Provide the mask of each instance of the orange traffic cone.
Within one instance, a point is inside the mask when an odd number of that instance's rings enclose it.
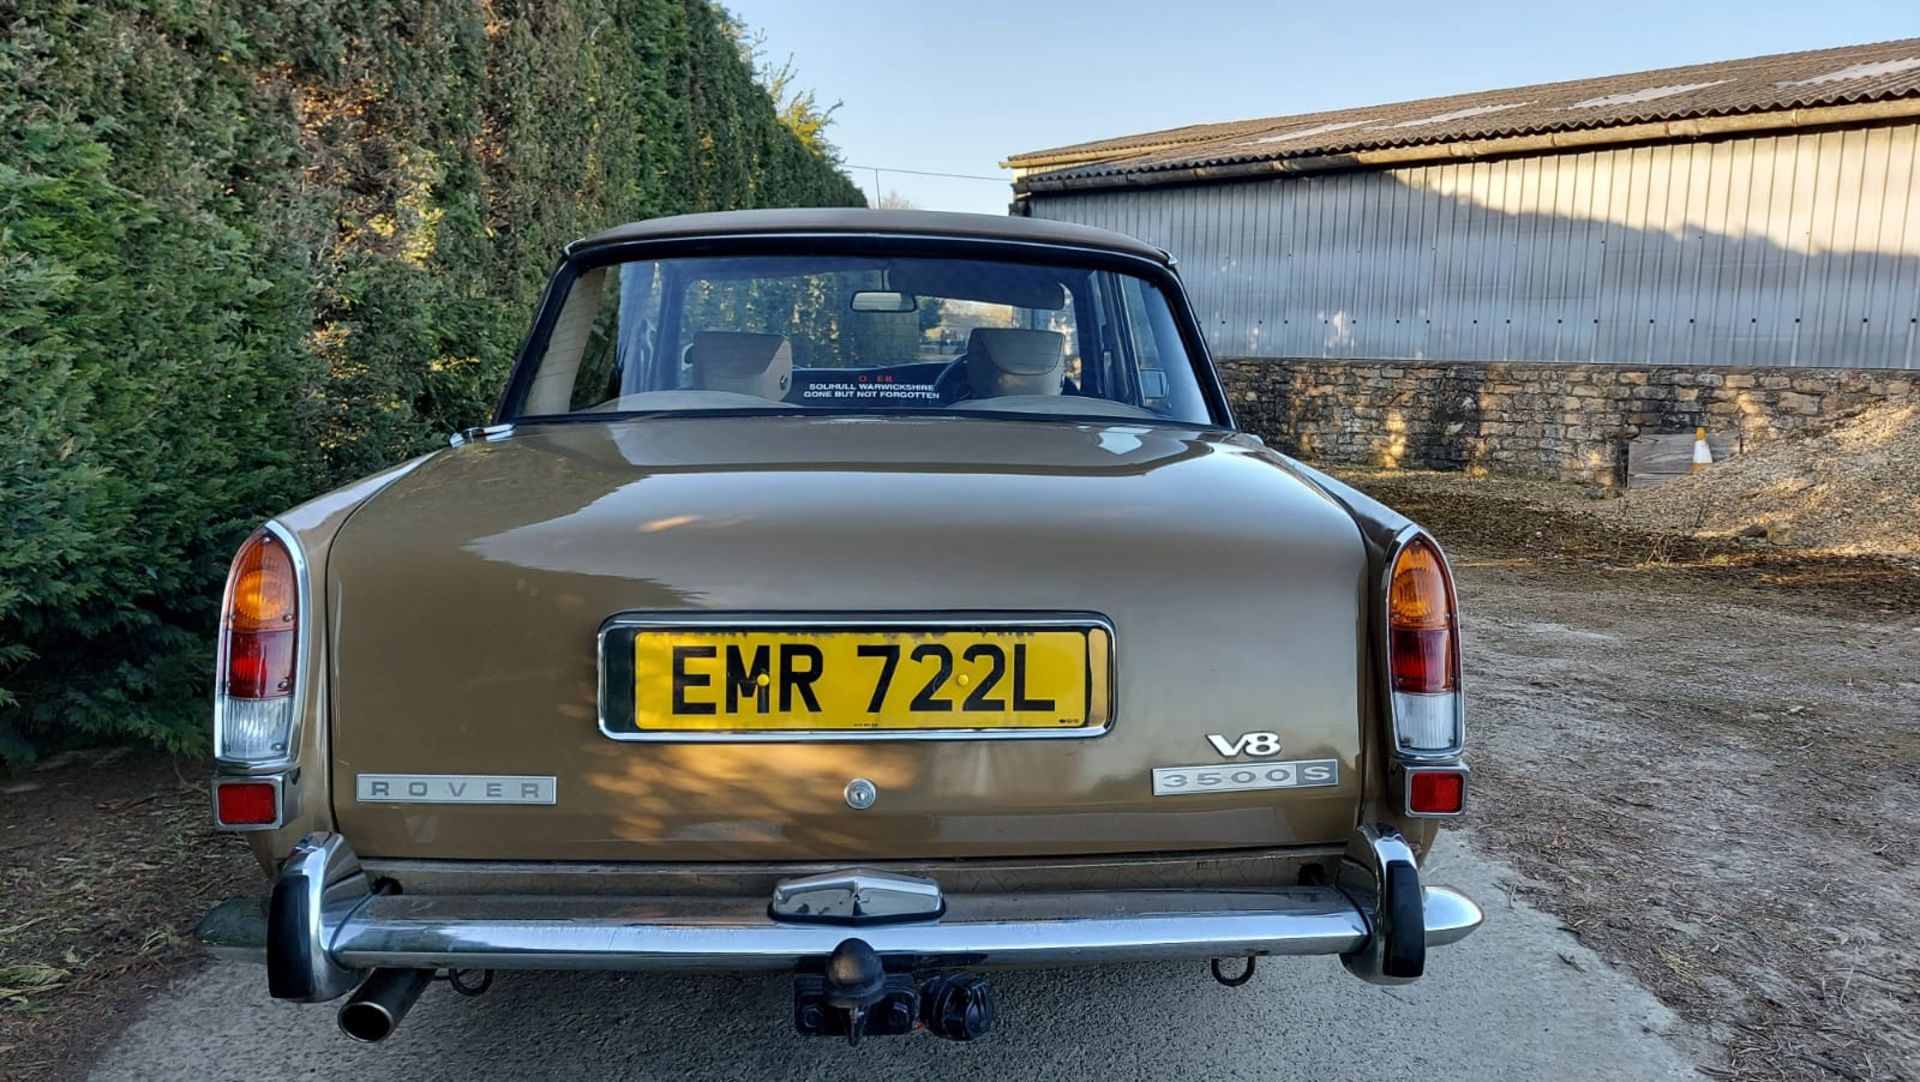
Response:
[[[1713,464],[1713,460],[1706,436],[1706,430],[1703,426],[1697,428],[1692,457],[1691,472],[1700,472]]]

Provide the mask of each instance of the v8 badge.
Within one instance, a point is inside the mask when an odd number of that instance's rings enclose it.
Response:
[[[1243,734],[1231,740],[1223,734],[1207,734],[1207,740],[1221,756],[1234,757],[1249,755],[1258,758],[1268,758],[1281,753],[1281,742],[1278,734],[1270,731],[1257,731]]]

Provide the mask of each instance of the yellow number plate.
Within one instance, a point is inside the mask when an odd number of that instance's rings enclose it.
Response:
[[[742,630],[682,627],[639,629],[632,642],[634,730],[641,732],[1014,729],[1023,730],[1070,730],[1106,724],[1110,644],[1105,627],[1045,628]]]

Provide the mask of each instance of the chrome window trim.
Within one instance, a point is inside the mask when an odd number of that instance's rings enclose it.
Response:
[[[1464,670],[1460,678],[1460,686],[1454,693],[1456,699],[1455,740],[1450,748],[1430,750],[1411,750],[1400,747],[1399,722],[1393,700],[1394,696],[1390,632],[1390,600],[1392,576],[1400,553],[1415,539],[1425,540],[1440,554],[1453,592],[1455,649],[1461,651],[1458,594],[1452,562],[1439,542],[1428,532],[1417,524],[1410,524],[1396,533],[1385,554],[1380,581],[1380,591],[1377,613],[1381,623],[1377,640],[1381,659],[1377,667],[1382,706],[1390,725],[1389,742],[1397,761],[1407,764],[1446,764],[1456,760],[1463,754],[1466,742],[1465,715]]]
[[[225,626],[231,605],[231,570],[222,596],[213,706],[213,753],[217,766],[223,773],[245,775],[271,773],[289,769],[297,763],[311,676],[305,664],[309,645],[307,629],[318,627],[311,606],[309,565],[305,552],[293,533],[276,520],[269,520],[261,527],[286,546],[294,567],[299,620],[295,630],[294,655],[294,683],[286,755],[272,760],[248,760],[228,757],[224,753],[224,735],[228,698],[225,692],[226,655],[229,631]]]
[[[212,801],[211,813],[214,829],[224,832],[270,831],[280,829],[290,817],[288,802],[290,792],[284,772],[264,775],[220,775],[213,778],[210,785],[210,794]],[[219,818],[218,790],[229,785],[238,784],[254,785],[263,783],[271,785],[274,789],[275,817],[272,822],[260,824],[227,824]]]
[[[826,613],[625,612],[607,618],[596,633],[594,656],[596,671],[596,724],[602,736],[620,742],[714,744],[769,743],[822,743],[987,740],[1071,740],[1099,738],[1112,730],[1118,715],[1118,641],[1113,622],[1102,614],[1090,612],[1025,614],[997,609],[976,614],[947,612],[937,614],[836,612]],[[1076,630],[1103,629],[1107,636],[1107,711],[1101,725],[1068,730],[957,728],[934,730],[784,730],[719,732],[687,731],[634,733],[609,731],[607,716],[608,691],[605,658],[606,639],[611,630],[628,628],[659,629],[691,627],[714,624],[729,628],[783,630],[843,627],[880,628],[1068,628]]]
[[[513,434],[515,425],[509,423],[470,427],[451,434],[448,438],[449,447],[457,448],[469,443],[486,443],[494,440],[507,438]]]

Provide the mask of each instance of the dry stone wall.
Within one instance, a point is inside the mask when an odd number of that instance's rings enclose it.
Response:
[[[1460,363],[1302,359],[1221,361],[1221,373],[1240,423],[1285,452],[1313,461],[1443,469],[1481,469],[1517,475],[1616,484],[1624,477],[1626,443],[1641,434],[1707,428],[1745,447],[1818,424],[1875,402],[1916,398],[1920,373],[1897,370],[1662,366],[1512,362]]]

